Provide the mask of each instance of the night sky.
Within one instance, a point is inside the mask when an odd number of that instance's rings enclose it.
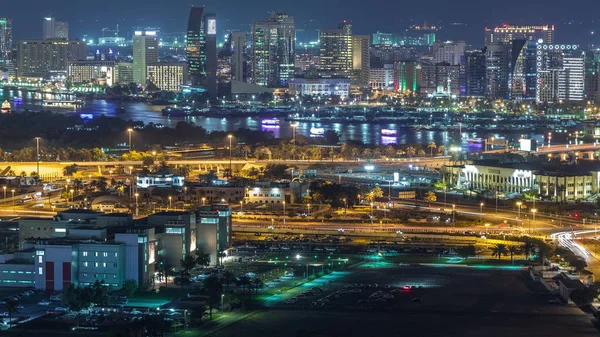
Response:
[[[54,1],[40,0],[1,0],[0,17],[7,16],[13,19],[14,40],[41,37],[43,16],[52,15],[59,20],[69,22],[71,37],[78,38],[86,34],[98,36],[102,27],[114,27],[118,22],[123,30],[130,33],[133,26],[160,26],[163,32],[185,32],[188,10],[191,5],[206,5],[208,11],[217,13],[219,33],[227,29],[248,30],[251,22],[265,18],[270,10],[283,11],[295,17],[297,28],[310,30],[335,27],[341,19],[350,19],[354,25],[354,33],[367,34],[377,31],[398,32],[412,24],[427,21],[434,24],[442,24],[444,28],[440,33],[442,39],[464,39],[473,44],[482,44],[483,26],[493,26],[505,22],[515,24],[533,24],[548,23],[557,25],[556,42],[598,43],[600,31],[600,1],[588,0],[454,0],[417,0],[413,1],[393,0],[304,0],[300,1],[264,0],[207,0],[193,4],[187,0],[58,0]],[[590,32],[594,29],[599,30],[593,36]]]

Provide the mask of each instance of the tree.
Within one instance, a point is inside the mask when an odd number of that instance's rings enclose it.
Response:
[[[226,285],[228,289],[231,283],[235,282],[235,275],[231,270],[227,269],[222,273],[221,274],[221,279],[222,283]]]
[[[6,302],[5,306],[7,313],[8,311],[9,319],[9,326],[12,321],[12,317],[14,313],[15,314],[19,312],[19,305],[17,301],[11,299],[7,299]]]
[[[131,297],[132,296],[138,291],[138,285],[136,281],[131,279],[124,281],[121,289],[121,293],[125,296]]]
[[[507,250],[508,254],[510,254],[511,262],[512,265],[514,265],[514,255],[518,254],[521,252],[520,247],[515,245],[510,245]]]
[[[365,199],[368,202],[372,202],[376,200],[378,198],[382,198],[383,196],[383,192],[380,186],[375,186],[371,191],[366,194]]]
[[[428,191],[424,199],[426,201],[430,204],[437,201],[437,197],[435,193],[432,191]]]
[[[444,155],[446,150],[446,147],[444,145],[440,145],[439,147],[438,145],[437,151],[438,155]]]
[[[571,300],[579,307],[585,306],[591,304],[598,294],[594,288],[590,287],[581,287],[572,291],[570,295]]]
[[[214,306],[218,301],[223,289],[223,287],[218,277],[213,275],[214,276],[210,276],[204,280],[204,288],[208,297],[209,311],[211,321],[212,319],[212,310]]]
[[[525,256],[527,261],[528,259],[529,261],[529,257],[534,250],[535,248],[535,246],[531,241],[527,240],[521,246],[521,250]]]
[[[568,259],[568,261],[569,265],[575,269],[575,271],[579,272],[582,271],[588,266],[586,261],[582,258],[579,256],[574,256]]]
[[[461,247],[457,248],[456,251],[458,255],[459,256],[467,261],[469,256],[474,256],[476,255],[476,251],[475,246],[471,245],[463,247]]]
[[[430,151],[431,158],[432,156],[433,158],[433,152],[437,147],[436,143],[434,142],[430,142],[427,147]]]
[[[340,139],[340,136],[338,132],[334,130],[326,130],[323,135],[326,143],[334,145],[339,143]]]
[[[227,310],[232,311],[241,301],[238,295],[234,293],[225,293],[223,296],[223,306],[220,310]]]
[[[413,157],[417,152],[415,148],[412,146],[408,146],[410,147],[407,147],[405,151],[406,153],[409,157]]]
[[[498,257],[498,260],[501,260],[502,255],[507,255],[507,249],[505,244],[496,244],[492,249],[491,247],[492,252],[492,256],[497,257]]]
[[[73,176],[78,170],[78,166],[77,164],[73,164],[71,165],[65,166],[63,169],[63,175],[66,176]]]
[[[418,150],[417,154],[419,157],[423,157],[427,154],[426,153],[423,149],[419,149],[421,150]]]
[[[197,264],[197,260],[196,257],[190,254],[185,256],[185,258],[180,260],[180,264],[182,269],[186,275],[189,275],[190,271],[194,268],[195,268]]]
[[[208,253],[204,253],[199,251],[196,251],[196,261],[195,261],[197,265],[203,268],[209,266],[211,261],[210,256]]]

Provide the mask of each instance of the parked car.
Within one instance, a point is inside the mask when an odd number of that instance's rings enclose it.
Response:
[[[46,300],[44,300],[39,302],[38,301],[38,305],[47,306],[51,304],[51,302]]]

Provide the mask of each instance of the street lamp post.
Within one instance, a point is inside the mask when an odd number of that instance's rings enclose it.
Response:
[[[232,135],[228,135],[229,141],[229,176],[231,179],[232,175],[232,140],[233,136]]]
[[[495,208],[496,208],[495,212],[498,213],[498,192],[499,191],[495,190],[495,203],[496,201]]]
[[[243,201],[240,201],[240,213],[243,213]]]
[[[517,202],[516,204],[518,208],[518,215],[517,219],[520,219],[520,213],[522,202],[518,201],[520,202]]]
[[[344,218],[346,217],[347,213],[347,198],[344,198],[343,200],[345,205],[344,210]]]
[[[456,205],[454,203],[452,206],[453,210],[452,214],[453,220],[452,219],[453,225],[454,227],[455,225],[455,216],[456,212],[455,209]]]
[[[1,187],[3,188],[4,194],[4,199],[6,199],[6,193],[7,187],[5,186]]]
[[[296,157],[296,151],[297,147],[296,146],[296,131],[297,123],[293,123],[291,124],[293,135],[293,141],[294,149],[293,158],[295,161]]]
[[[139,214],[138,200],[139,194],[139,193],[136,192],[135,195],[135,205],[136,209],[135,207],[136,216],[140,215]]]
[[[204,197],[200,200],[202,200],[202,204],[204,207],[206,199],[205,197]]]
[[[169,201],[169,209],[173,208],[172,207],[172,197],[170,196],[168,197]]]
[[[484,204],[482,201],[480,204],[480,212],[481,222],[483,219],[483,208]]]
[[[71,198],[71,202],[73,205],[74,201],[74,189],[70,189]]]
[[[12,196],[12,200],[13,208],[14,209],[15,204],[14,197],[15,193],[15,189],[11,189]]]
[[[370,203],[371,211],[371,225],[373,225],[373,209],[374,203],[372,202]]]
[[[532,219],[534,223],[535,221],[535,217],[537,212],[537,209],[533,209],[531,210],[532,214]],[[532,232],[531,225],[531,221],[530,224],[530,235]],[[534,224],[535,227],[535,222]]]
[[[36,141],[36,156],[37,170],[36,172],[39,179],[40,173],[40,167],[39,169],[40,163],[40,157],[39,153],[40,147],[40,137],[35,137]]]
[[[283,206],[283,222],[285,225],[286,221],[286,202],[284,201],[282,202]]]
[[[311,205],[309,204],[311,203],[307,204],[307,216],[310,216],[310,211]]]
[[[133,151],[132,150],[132,134],[133,130],[132,128],[128,128],[127,130],[129,138],[129,152]]]

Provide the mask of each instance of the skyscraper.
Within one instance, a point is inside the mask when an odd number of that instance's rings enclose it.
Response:
[[[211,13],[204,13],[204,7],[196,7],[192,6],[188,20],[187,41],[187,57],[189,77],[192,86],[197,87],[204,87],[208,93],[210,97],[215,98],[217,93],[216,75],[217,71],[216,29],[216,15]]]
[[[135,31],[133,39],[133,78],[134,82],[145,87],[147,79],[147,65],[158,62],[158,39],[155,31]]]
[[[203,16],[204,12],[204,7],[198,7],[192,6],[190,12],[188,21],[187,40],[187,57],[189,76],[192,86],[201,86],[206,78],[206,41],[204,33],[204,20]]]
[[[464,56],[466,45],[466,41],[436,41],[433,46],[433,63],[447,63],[451,65],[455,65],[464,64]]]
[[[0,63],[7,63],[11,60],[12,42],[12,24],[11,19],[5,18],[0,18]]]
[[[508,97],[508,82],[509,60],[509,54],[510,44],[504,43],[491,43],[486,46],[486,67],[487,89],[487,94],[494,99],[504,99]]]
[[[45,17],[43,21],[43,39],[68,39],[68,33],[69,27],[67,22],[56,21],[55,17]]]
[[[232,63],[232,78],[237,81],[246,82],[245,63],[246,65],[246,48],[247,50],[246,32],[232,32],[230,36],[231,44],[231,48],[233,52]]]
[[[421,65],[416,61],[399,61],[394,64],[394,90],[398,91],[407,92],[417,93],[419,90],[420,81],[421,77]]]
[[[362,86],[360,87],[365,87],[369,85],[370,69],[370,35],[356,35],[352,37],[353,70],[352,73],[352,84]]]
[[[349,21],[344,20],[340,24],[337,29],[326,29],[320,30],[320,41],[319,75],[323,77],[343,77],[350,78],[352,74],[353,64],[353,49],[352,26]]]
[[[491,28],[485,27],[485,44],[487,45],[491,43],[508,43],[514,40],[524,40],[537,41],[541,39],[544,43],[553,43],[554,35],[554,25],[528,26],[514,26],[505,24],[500,27]]]
[[[472,51],[467,51],[465,55],[466,65],[465,64],[466,90],[466,95],[471,96],[485,96],[487,92],[486,67],[486,58],[485,51],[481,50],[476,50]]]
[[[508,77],[508,82],[509,98],[517,100],[535,100],[536,78],[536,46],[536,41],[517,39],[510,42],[510,53]]]
[[[269,87],[283,87],[287,86],[288,80],[294,76],[295,72],[295,26],[293,17],[283,13],[277,12],[270,12],[270,17],[265,20],[252,24],[252,59],[251,67],[252,83]]]
[[[537,77],[536,100],[539,103],[555,102],[560,100],[567,101],[582,101],[585,97],[585,52],[580,49],[578,45],[541,44],[536,45],[537,71]]]

